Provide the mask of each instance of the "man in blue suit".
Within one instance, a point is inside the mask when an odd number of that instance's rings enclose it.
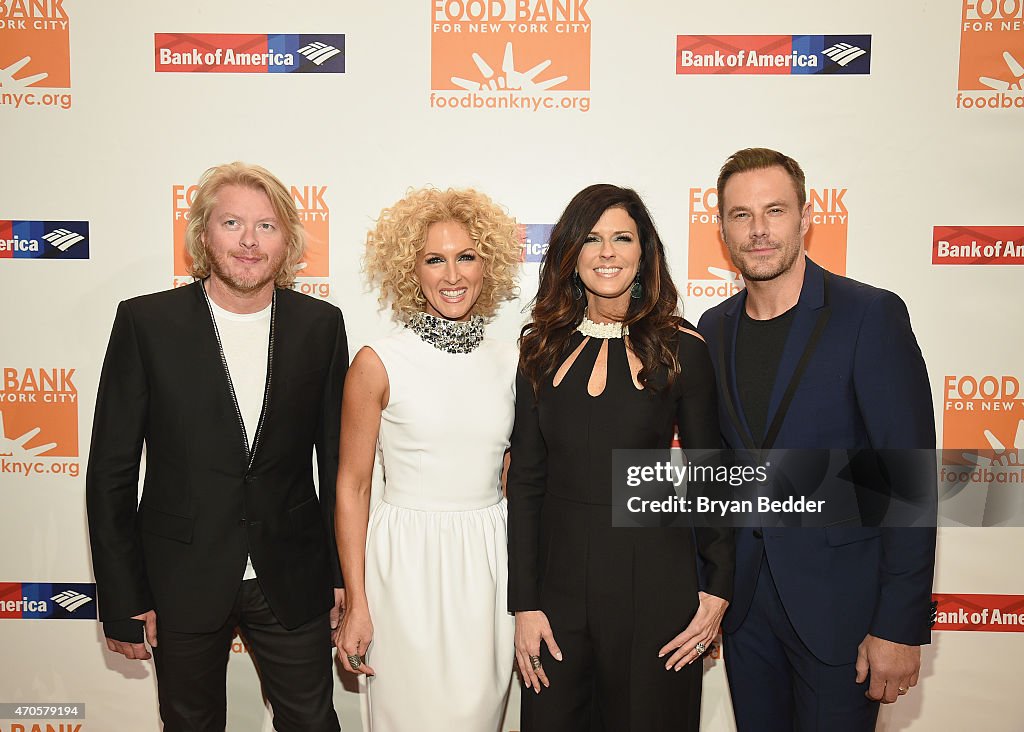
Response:
[[[729,448],[825,448],[879,450],[935,447],[933,408],[925,365],[903,301],[893,293],[829,273],[806,257],[803,242],[810,225],[811,206],[806,200],[804,173],[796,161],[776,151],[756,148],[738,151],[727,160],[718,178],[719,218],[723,240],[747,287],[703,315],[698,327],[708,344],[716,367],[723,437]],[[931,590],[935,550],[935,528],[887,528],[835,525],[822,528],[738,528],[734,600],[723,622],[725,660],[739,732],[874,730],[879,702],[892,703],[918,683],[921,645],[930,641]]]

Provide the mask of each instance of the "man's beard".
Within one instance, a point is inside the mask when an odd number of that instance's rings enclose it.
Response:
[[[734,263],[745,281],[771,281],[791,269],[801,251],[799,246],[793,247],[789,250],[785,242],[769,241],[768,243],[777,251],[785,256],[775,264],[770,264],[766,261],[758,262],[756,258],[752,261],[757,263],[756,268],[751,267],[751,260],[740,257],[732,257]],[[750,250],[741,250],[740,255],[748,254]]]
[[[219,258],[208,249],[207,254],[210,264],[211,272],[230,289],[240,294],[248,294],[259,290],[271,282],[275,281],[284,264],[286,252],[282,253],[278,259],[269,261],[270,265],[265,274],[236,275],[231,272],[227,265],[231,255],[226,254]],[[268,257],[261,252],[261,256]]]

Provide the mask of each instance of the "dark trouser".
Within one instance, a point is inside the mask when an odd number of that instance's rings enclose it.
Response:
[[[823,663],[809,651],[794,629],[781,602],[766,558],[762,558],[755,594],[749,613],[738,630],[725,636],[723,643],[726,667],[738,732],[869,732],[875,728],[879,705],[863,696],[869,683],[856,684],[855,657],[848,664],[834,666]],[[843,622],[843,618],[822,618],[822,622]]]
[[[231,613],[222,628],[210,633],[184,633],[167,630],[157,626],[158,645],[154,648],[160,709],[165,732],[223,732],[226,724],[226,670],[235,626],[239,627],[258,669],[264,691],[273,709],[275,729],[281,732],[337,732],[340,727],[333,705],[333,665],[329,618],[327,613],[289,631],[281,626],[269,607],[256,579],[243,581]]]
[[[521,725],[523,732],[644,732],[697,730],[700,708],[703,664],[699,660],[678,672],[665,670],[664,661],[657,658],[658,644],[651,643],[639,654],[628,621],[595,638],[585,629],[568,631],[565,627],[552,629],[564,659],[560,663],[549,656],[545,643],[541,644],[542,663],[551,685],[537,694],[532,689],[522,688]],[[612,601],[607,606],[606,619],[618,622],[622,607]]]
[[[555,526],[540,600],[564,660],[555,661],[542,641],[540,658],[551,685],[538,693],[522,689],[522,732],[696,732],[699,726],[703,662],[698,661],[677,672],[665,669],[666,659],[659,659],[658,650],[686,627],[697,609],[697,583],[691,531],[611,528],[608,506],[587,506],[549,497],[545,507],[545,520]]]

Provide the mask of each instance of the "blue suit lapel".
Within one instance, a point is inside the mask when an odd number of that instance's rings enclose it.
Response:
[[[798,302],[795,307],[794,318],[781,356],[771,394],[766,423],[766,432],[775,419],[785,393],[817,327],[822,308],[825,307],[825,271],[805,256],[806,265],[803,284]]]
[[[739,324],[748,292],[744,289],[740,294],[726,309],[722,320],[721,349],[723,363],[719,364],[719,369],[724,378],[723,393],[729,423],[733,430],[736,439],[729,442],[735,445],[743,445],[750,449],[754,449],[754,441],[741,403],[739,399],[736,378],[735,347]]]

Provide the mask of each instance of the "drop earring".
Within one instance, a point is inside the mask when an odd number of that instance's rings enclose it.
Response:
[[[584,294],[582,286],[582,282],[577,270],[574,273],[572,280],[572,289],[574,300],[581,300]]]
[[[643,294],[643,287],[640,281],[640,275],[638,271],[630,290],[630,298],[636,300],[640,299]]]

